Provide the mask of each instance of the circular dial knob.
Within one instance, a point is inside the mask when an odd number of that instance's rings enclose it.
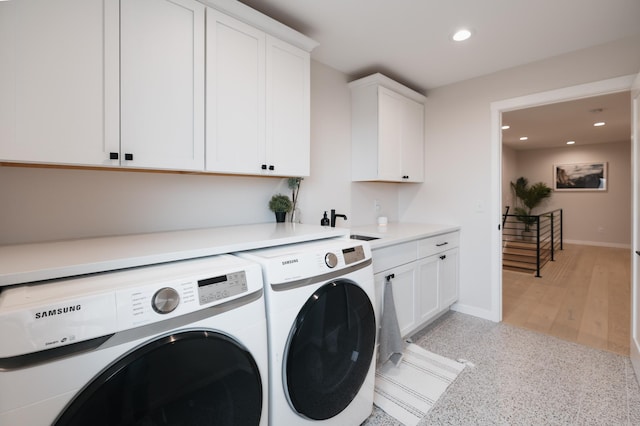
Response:
[[[162,314],[166,314],[171,312],[176,309],[180,302],[180,297],[178,293],[175,289],[168,287],[164,287],[157,291],[154,295],[152,299],[152,306],[154,310],[158,313]]]
[[[336,255],[335,254],[330,252],[325,255],[325,261],[326,265],[330,268],[332,268],[336,267],[338,263],[338,259]]]

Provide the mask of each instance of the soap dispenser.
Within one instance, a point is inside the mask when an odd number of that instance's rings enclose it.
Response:
[[[321,226],[330,226],[330,221],[328,217],[327,218],[327,213],[325,210],[323,218],[321,220]]]

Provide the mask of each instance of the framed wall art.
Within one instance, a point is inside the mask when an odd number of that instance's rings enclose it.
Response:
[[[607,162],[591,162],[589,163],[580,163],[558,164],[554,165],[554,191],[607,191]]]

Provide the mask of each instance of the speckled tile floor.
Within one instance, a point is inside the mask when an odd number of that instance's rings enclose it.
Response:
[[[415,343],[432,352],[454,359],[469,360],[475,366],[467,366],[419,425],[640,425],[640,389],[628,357],[590,348],[502,323],[496,323],[455,312],[449,312],[412,338]],[[375,406],[372,415],[363,426],[402,425]]]

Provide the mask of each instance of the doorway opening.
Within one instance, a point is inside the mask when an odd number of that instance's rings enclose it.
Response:
[[[628,92],[634,76],[628,76],[522,97],[493,103],[491,107],[492,111],[494,160],[495,161],[494,178],[496,198],[495,213],[501,217],[504,212],[505,200],[510,197],[509,182],[521,175],[516,171],[503,170],[503,132],[501,128],[502,124],[509,124],[503,119],[510,113],[520,110],[552,105],[570,101],[581,102],[589,98],[617,93],[626,92],[627,105],[629,97]],[[529,296],[536,297],[541,300],[545,299],[551,301],[551,306],[538,306],[530,319],[525,320],[533,324],[532,328],[545,332],[544,327],[551,328],[555,327],[551,333],[563,338],[560,325],[553,325],[553,320],[558,314],[558,309],[564,309],[567,316],[575,322],[582,311],[572,306],[568,306],[568,302],[558,303],[558,293],[567,294],[574,290],[559,287],[553,288],[547,293],[541,292],[542,287],[541,278],[532,277],[533,282],[529,284],[532,290]],[[508,303],[510,298],[517,298],[517,291],[521,292],[521,296],[528,291],[524,282],[520,280],[516,285],[516,296],[512,293],[503,295],[503,290],[512,291],[511,287],[504,289],[507,278],[503,278],[502,263],[502,233],[501,231],[492,243],[495,259],[492,270],[494,274],[492,293],[494,305],[494,311],[497,321],[508,320],[504,315],[512,315],[513,311],[503,312],[503,302]],[[544,180],[549,184],[553,184],[552,179],[553,166],[549,163],[545,179],[538,179],[535,171],[536,161],[532,161],[521,174],[532,174],[528,177],[533,182]],[[580,238],[573,236],[574,241],[568,243],[595,242],[595,238]],[[564,276],[568,271],[555,271],[549,270],[549,278]],[[572,264],[576,264],[577,260],[597,255],[574,254]],[[625,252],[629,250],[613,245],[601,249],[619,250]],[[630,150],[629,133],[630,125],[627,129],[627,149]],[[543,147],[547,155],[555,148]],[[630,297],[628,294],[623,302],[627,306]],[[631,189],[625,194],[630,200]],[[588,247],[597,251],[598,246]],[[585,281],[585,277],[575,279]],[[584,211],[584,215],[588,215],[588,211]],[[504,151],[509,149],[506,144]],[[518,135],[518,141],[521,136],[528,135]],[[506,284],[512,286],[511,281]],[[544,279],[545,272],[542,273]],[[568,250],[565,254],[569,255]]]

